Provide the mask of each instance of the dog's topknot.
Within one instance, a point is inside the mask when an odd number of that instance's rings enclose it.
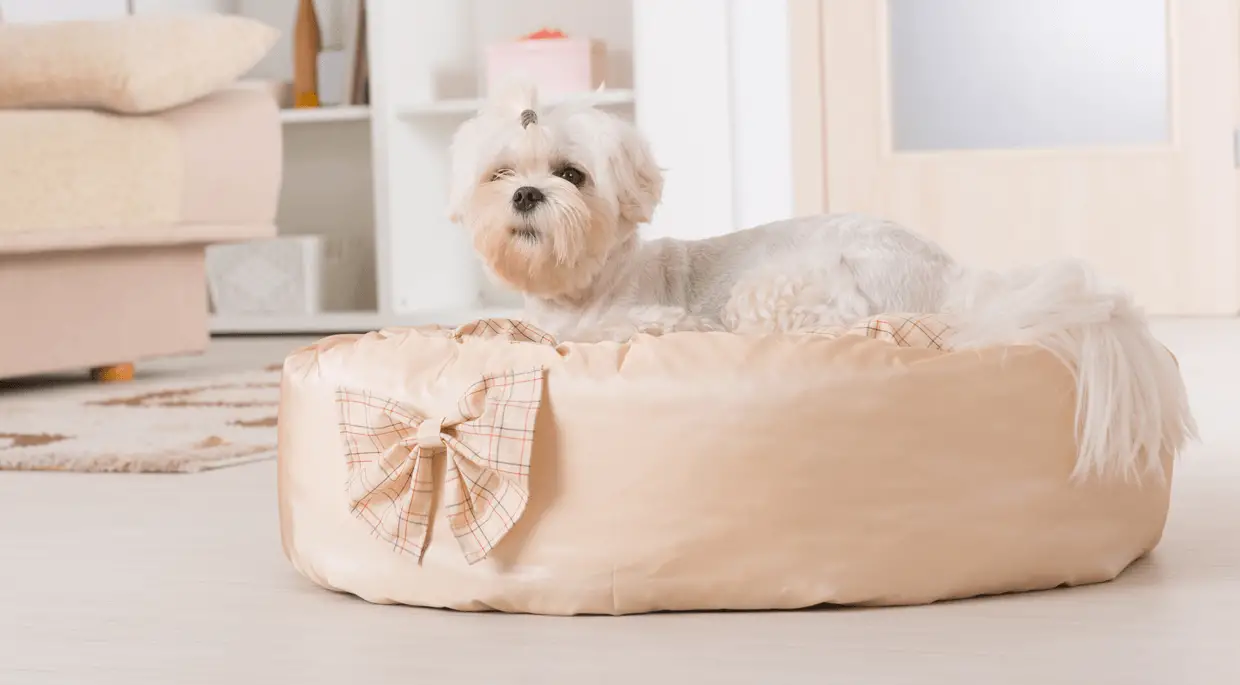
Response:
[[[531,85],[518,82],[497,89],[488,99],[484,108],[485,112],[492,116],[519,122],[523,127],[527,127],[531,123],[537,123],[539,107],[537,89]]]

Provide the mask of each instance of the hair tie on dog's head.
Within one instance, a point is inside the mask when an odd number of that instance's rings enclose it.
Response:
[[[535,111],[531,109],[522,110],[520,117],[521,123],[523,128],[527,128],[531,124],[537,123],[537,115]]]

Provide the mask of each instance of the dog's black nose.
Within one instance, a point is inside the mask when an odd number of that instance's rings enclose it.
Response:
[[[544,195],[539,189],[529,186],[525,186],[516,190],[513,196],[512,201],[513,205],[517,211],[524,213],[532,210],[545,199]]]

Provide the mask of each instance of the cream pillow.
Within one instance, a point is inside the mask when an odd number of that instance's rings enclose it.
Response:
[[[167,109],[197,99],[231,83],[253,67],[271,48],[279,36],[278,30],[244,17],[206,14],[174,16],[134,17],[118,20],[0,25],[0,107],[84,107],[139,114]]]

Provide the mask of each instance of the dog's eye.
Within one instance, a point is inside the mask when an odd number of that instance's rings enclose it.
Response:
[[[573,166],[565,166],[555,172],[555,175],[578,187],[582,185],[586,179],[585,173]]]
[[[491,172],[490,181],[494,182],[506,177],[511,176],[515,173],[512,169],[506,168],[501,168]]]

